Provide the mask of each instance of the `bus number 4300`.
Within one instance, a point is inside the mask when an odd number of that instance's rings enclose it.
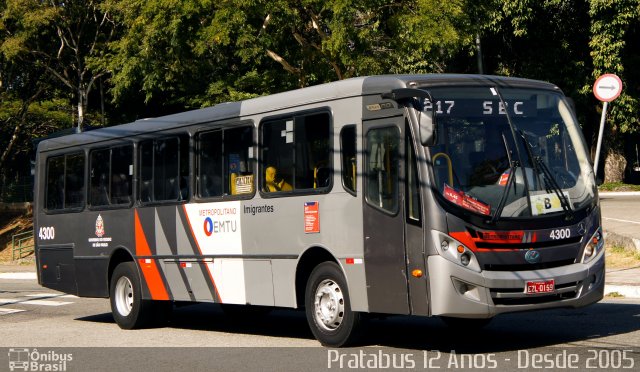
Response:
[[[55,238],[55,228],[53,227],[40,227],[39,231],[38,236],[41,240],[51,240]]]

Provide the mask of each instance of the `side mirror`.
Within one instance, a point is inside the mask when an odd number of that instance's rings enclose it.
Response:
[[[437,138],[436,132],[437,127],[433,110],[427,110],[428,107],[433,107],[431,103],[433,100],[429,92],[423,89],[409,88],[399,88],[387,93],[382,94],[383,98],[391,99],[397,102],[408,102],[411,104],[407,106],[411,120],[418,124],[420,141],[423,146],[431,146],[435,145]]]

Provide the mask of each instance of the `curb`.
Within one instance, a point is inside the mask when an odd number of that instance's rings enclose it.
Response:
[[[601,197],[603,196],[607,197],[608,196],[612,197],[621,196],[640,196],[640,191],[628,191],[616,192],[598,191],[598,195]]]
[[[9,272],[5,273],[0,273],[0,279],[17,280],[36,280],[37,278],[37,273],[35,272]]]
[[[627,298],[640,298],[640,286],[622,285],[605,285],[604,292],[605,296],[615,292]]]

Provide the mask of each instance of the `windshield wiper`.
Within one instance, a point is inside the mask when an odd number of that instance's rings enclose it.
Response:
[[[514,185],[514,193],[517,193],[516,187],[514,182],[516,169],[519,165],[518,161],[513,161],[511,155],[506,139],[503,132],[502,137],[503,141],[507,155],[509,164],[509,173],[504,192],[503,193],[495,212],[490,221],[491,224],[494,224],[502,213],[502,211],[506,203],[508,195],[509,190],[512,184]]]
[[[518,161],[511,161],[511,155],[504,133],[502,134],[503,140],[509,160],[510,171],[506,186],[498,206],[495,213],[489,223],[495,223],[501,214],[506,202],[511,183],[515,182],[515,172],[517,167],[522,167],[522,156],[516,142],[516,130],[507,108],[508,107],[497,86],[492,88],[491,87],[492,94],[498,97],[505,110],[506,117],[513,140],[516,144],[515,149]],[[528,195],[529,191],[528,179],[523,167],[523,175],[525,191]],[[530,211],[532,207],[530,198],[526,198],[529,209]],[[518,192],[516,190],[514,184],[514,192]]]
[[[562,207],[565,212],[566,218],[568,220],[573,220],[573,211],[570,204],[558,183],[541,156],[533,156],[532,147],[526,137],[524,131],[520,129],[519,133],[523,140],[533,162],[534,167],[541,169],[545,183],[545,187],[547,192],[553,191],[559,199]],[[537,173],[537,169],[533,171]]]

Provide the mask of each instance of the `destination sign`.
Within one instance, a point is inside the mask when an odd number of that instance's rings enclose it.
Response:
[[[509,116],[524,117],[536,117],[536,104],[535,100],[506,100],[503,102],[499,100],[481,99],[443,99],[441,100],[436,100],[432,103],[425,99],[424,108],[425,111],[434,111],[439,115],[462,117],[495,116],[506,116],[508,112]]]

